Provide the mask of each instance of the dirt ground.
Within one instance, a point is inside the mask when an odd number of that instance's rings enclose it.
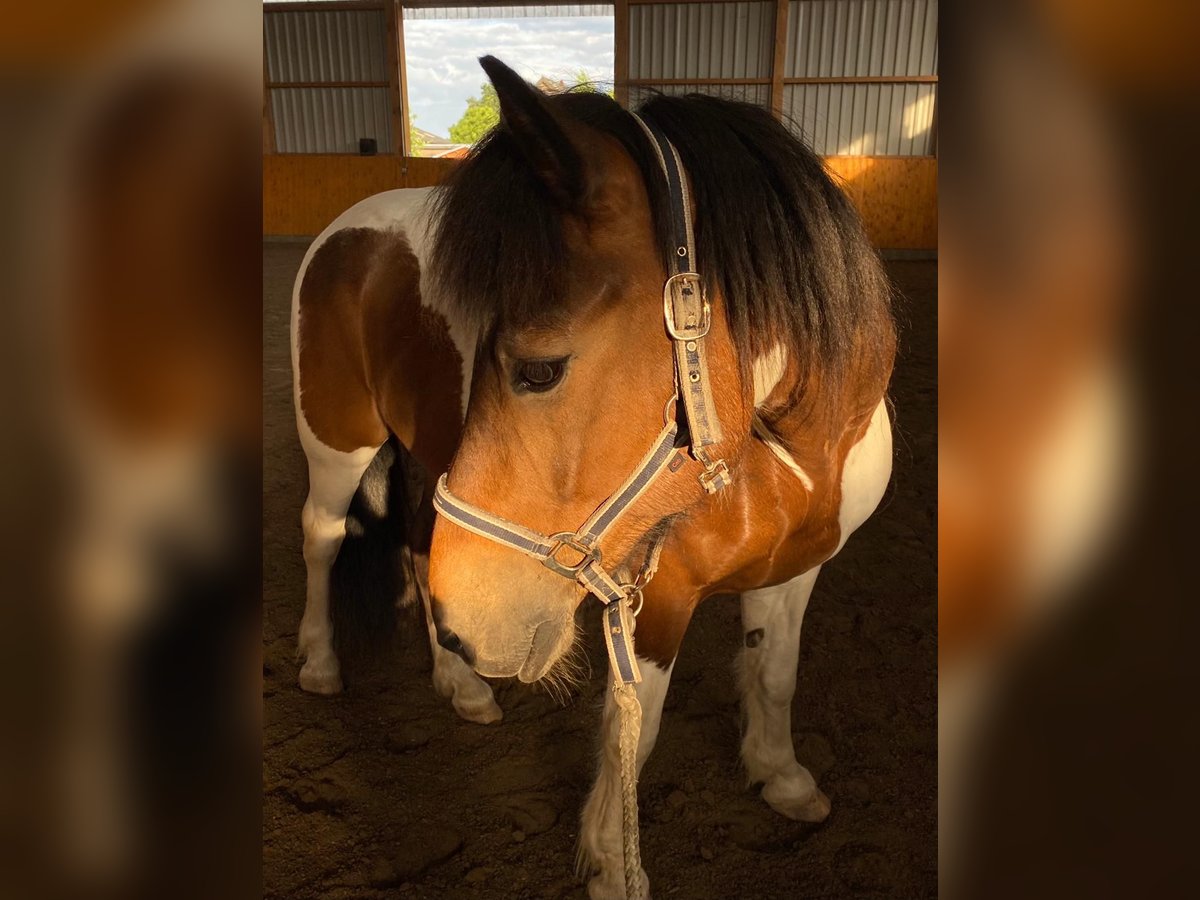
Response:
[[[640,782],[643,857],[656,898],[928,898],[936,896],[936,263],[907,261],[888,264],[901,295],[902,351],[892,385],[897,429],[895,474],[881,509],[822,572],[806,619],[793,721],[797,754],[832,800],[832,816],[819,826],[791,822],[774,813],[746,782],[738,761],[739,715],[731,667],[740,639],[736,599],[717,598],[701,607],[686,637],[666,703],[660,737]],[[288,323],[291,284],[305,245],[264,244],[264,800],[264,895],[273,898],[549,898],[586,896],[573,871],[580,810],[593,775],[605,678],[604,651],[595,623],[598,604],[587,604],[593,677],[563,707],[537,688],[506,681],[495,684],[505,721],[486,727],[462,722],[431,687],[429,649],[421,622],[403,615],[389,651],[378,663],[347,665],[345,694],[331,699],[306,695],[296,687],[295,643],[305,593],[299,517],[307,480],[292,418]]]

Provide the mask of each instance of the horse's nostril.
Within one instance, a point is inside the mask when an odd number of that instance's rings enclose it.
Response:
[[[473,663],[470,655],[460,638],[452,631],[439,631],[438,638],[438,643],[445,649],[463,658],[469,664]]]

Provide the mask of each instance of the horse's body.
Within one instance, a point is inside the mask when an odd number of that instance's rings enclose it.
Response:
[[[321,694],[341,691],[340,667],[333,650],[329,603],[329,575],[345,532],[346,513],[363,474],[391,432],[428,473],[447,469],[461,432],[475,336],[438,309],[435,293],[423,281],[422,257],[426,247],[429,189],[393,190],[366,199],[340,215],[310,246],[295,281],[291,327],[294,392],[298,431],[309,465],[310,491],[303,515],[308,582],[305,614],[300,627],[299,652],[306,658],[299,679],[302,688]],[[501,716],[490,689],[459,658],[440,647],[431,632],[435,683],[466,719],[487,723]],[[427,555],[429,534],[410,536],[416,586],[427,606]]]
[[[300,639],[307,656],[300,683],[310,690],[336,690],[341,684],[328,638],[327,578],[357,481],[390,430],[433,475],[449,470],[454,492],[546,534],[576,525],[626,476],[660,424],[671,378],[662,325],[662,273],[641,175],[607,133],[579,151],[589,167],[606,171],[605,182],[584,194],[599,212],[583,216],[588,251],[571,257],[587,278],[566,278],[571,290],[589,288],[587,300],[566,304],[582,311],[566,322],[560,310],[487,319],[466,297],[473,285],[442,278],[457,201],[470,192],[462,182],[428,198],[399,190],[365,201],[338,220],[310,250],[297,283],[293,335],[300,429],[312,480],[304,521],[310,592]],[[760,351],[747,361],[744,335],[716,289],[710,341],[712,390],[734,483],[708,496],[694,486],[695,462],[684,461],[642,498],[604,549],[606,562],[628,560],[650,532],[664,535],[658,572],[645,590],[635,638],[643,676],[637,690],[644,717],[636,760],[642,765],[654,744],[673,662],[692,614],[700,600],[717,593],[740,593],[746,646],[740,668],[747,721],[741,751],[750,776],[772,807],[791,818],[820,821],[830,804],[794,756],[790,724],[802,617],[819,570],[879,504],[891,472],[891,431],[884,396],[895,349],[886,290],[848,206],[823,174],[816,174],[815,206],[830,205],[836,228],[816,220],[805,224],[817,266],[845,267],[836,280],[851,307],[843,317],[827,297],[827,325],[844,329],[840,363],[816,366],[795,335],[758,326]],[[469,670],[533,681],[549,673],[574,641],[573,613],[584,592],[513,552],[439,521],[423,595],[447,652],[434,643],[435,665],[461,714],[485,720],[499,716],[489,689]],[[604,748],[598,780],[584,811],[581,847],[593,897],[624,897],[617,722],[611,696],[604,712]],[[539,140],[522,130],[554,128],[538,118],[539,98],[492,68],[515,142]],[[563,384],[541,398],[540,382],[511,396],[506,385],[524,357]],[[569,152],[552,136],[506,165],[532,164],[540,180]],[[595,380],[617,370],[611,407],[597,398]],[[431,236],[423,218],[432,197],[439,231]],[[569,102],[598,105],[600,118],[616,116],[600,98]],[[575,225],[566,224],[567,241],[582,247]],[[578,149],[581,128],[562,126]],[[522,117],[520,104],[533,104],[533,118]],[[589,419],[565,420],[582,408]]]

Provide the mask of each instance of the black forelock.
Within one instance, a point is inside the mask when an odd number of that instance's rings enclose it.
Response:
[[[782,342],[804,375],[818,365],[834,380],[850,368],[854,348],[891,339],[890,291],[877,258],[848,199],[832,181],[819,157],[765,110],[743,103],[695,94],[677,97],[653,96],[637,112],[660,128],[676,147],[690,179],[694,203],[697,268],[711,289],[719,290],[744,372],[755,358]],[[501,126],[492,131],[459,166],[436,197],[432,271],[448,301],[477,322],[528,322],[560,314],[568,301],[568,252],[564,224],[565,212],[525,162],[511,135]],[[639,167],[645,182],[665,272],[673,243],[665,180],[651,146],[635,119],[607,95],[570,91],[547,99],[557,117],[589,126],[618,140]]]

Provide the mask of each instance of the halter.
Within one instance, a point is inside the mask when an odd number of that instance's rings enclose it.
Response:
[[[607,498],[576,531],[546,535],[492,514],[451,494],[445,473],[438,481],[433,503],[438,513],[462,528],[535,558],[550,570],[583,586],[605,604],[605,637],[614,675],[626,686],[642,681],[632,645],[633,619],[640,610],[641,591],[656,572],[665,532],[651,541],[642,569],[632,582],[621,582],[603,567],[600,541],[620,517],[638,500],[665,469],[676,471],[683,462],[681,448],[675,447],[680,425],[669,415],[674,404],[685,416],[691,456],[705,467],[698,479],[707,493],[715,493],[733,481],[724,459],[712,459],[707,449],[723,438],[709,382],[705,342],[711,323],[711,307],[698,274],[693,270],[694,246],[690,198],[677,150],[657,127],[632,114],[650,139],[667,181],[674,244],[670,274],[663,288],[663,311],[666,331],[673,344],[675,391],[664,407],[664,426],[647,453],[621,487]],[[637,609],[633,609],[633,597],[638,597]]]

